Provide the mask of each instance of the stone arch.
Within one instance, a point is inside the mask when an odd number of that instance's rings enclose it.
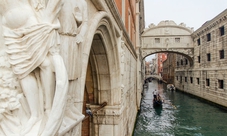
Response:
[[[175,51],[160,51],[154,52],[156,51],[152,51],[149,53],[145,53],[147,54],[143,56],[143,58],[144,60],[147,56],[158,53],[173,53],[181,55],[188,59],[190,66],[193,66],[193,61],[194,57],[192,56],[190,56],[181,52]]]
[[[86,36],[86,43],[82,46],[84,46],[82,59],[82,79],[83,77],[82,84],[82,88],[85,84],[86,70],[89,62],[91,67],[92,73],[92,80],[94,84],[94,103],[96,104],[100,104],[106,101],[108,105],[113,105],[113,103],[115,103],[113,91],[120,87],[118,82],[120,77],[119,68],[118,47],[117,49],[116,43],[117,45],[117,37],[112,23],[110,18],[109,17],[106,12],[101,11],[101,12],[95,14],[91,20],[89,22],[90,26],[89,24],[88,32]]]
[[[81,65],[82,70],[81,85],[82,91],[81,92],[83,96],[84,100],[89,100],[89,103],[85,102],[83,106],[89,104],[92,111],[96,110],[103,102],[107,102],[107,105],[111,106],[116,104],[116,95],[120,94],[115,91],[120,91],[120,86],[118,81],[120,80],[119,62],[119,58],[117,44],[117,36],[114,27],[110,18],[106,12],[102,11],[94,14],[92,20],[89,20],[89,25],[87,33],[85,38],[86,40],[83,46],[83,51]],[[82,122],[83,127],[81,131],[85,131],[91,133],[95,131],[92,123],[90,119]],[[85,107],[82,111],[85,112]],[[100,116],[97,113],[96,116]],[[86,93],[87,95],[88,98],[86,98]]]

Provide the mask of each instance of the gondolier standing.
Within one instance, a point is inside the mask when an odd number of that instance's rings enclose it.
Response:
[[[158,91],[155,89],[155,91],[153,93],[154,100],[157,100]]]

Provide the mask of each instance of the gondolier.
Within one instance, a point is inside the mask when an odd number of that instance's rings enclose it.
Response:
[[[157,98],[158,92],[155,88],[155,91],[153,93],[154,100],[158,99]]]

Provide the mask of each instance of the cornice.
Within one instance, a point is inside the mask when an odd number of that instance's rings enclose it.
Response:
[[[178,25],[173,21],[171,20],[163,20],[165,21],[161,21],[158,25],[153,24],[153,23],[149,25],[149,27],[144,29],[144,33],[145,33],[150,30],[156,29],[169,27],[182,29],[188,31],[189,33],[193,33],[194,29],[193,31],[193,28],[187,27],[186,24],[182,23]]]
[[[206,32],[210,31],[211,29],[215,27],[219,24],[224,21],[227,21],[227,9],[225,10],[211,20],[208,21],[204,24],[198,29],[193,33],[192,32],[192,37],[194,38],[199,36]]]

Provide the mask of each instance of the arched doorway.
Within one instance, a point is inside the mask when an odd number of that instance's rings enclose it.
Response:
[[[90,107],[92,111],[95,111],[102,103],[106,102],[110,106],[115,104],[120,103],[120,98],[116,99],[116,95],[120,94],[118,92],[120,87],[119,83],[120,73],[119,68],[118,53],[116,44],[116,36],[113,34],[111,26],[106,18],[103,18],[99,23],[97,30],[95,32],[91,45],[89,57],[87,66],[87,70],[85,82],[84,98],[83,109],[83,113],[85,114],[86,107]],[[97,113],[93,118],[89,118],[83,121],[82,126],[82,136],[87,136],[95,133],[99,133],[97,129],[100,124],[94,123],[93,119],[99,117]]]

